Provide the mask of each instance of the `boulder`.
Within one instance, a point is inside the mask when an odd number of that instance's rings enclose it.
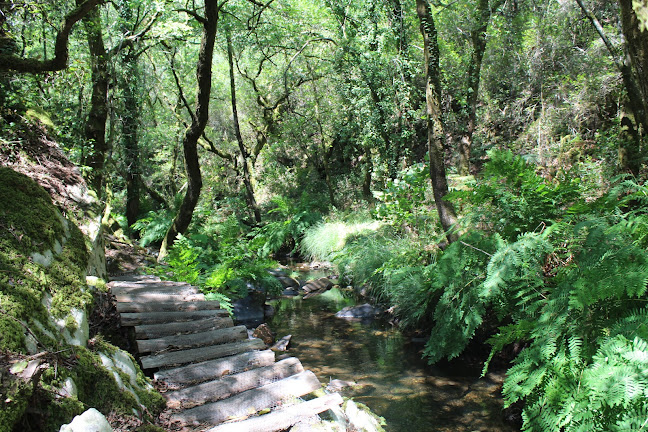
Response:
[[[379,309],[367,303],[362,305],[356,306],[352,306],[346,307],[336,313],[335,316],[339,318],[350,319],[372,319],[376,317],[380,313]]]
[[[271,346],[274,342],[274,336],[268,325],[265,323],[260,325],[253,331],[252,335],[253,337],[261,339],[267,346]]]
[[[95,432],[114,432],[104,415],[94,408],[90,408],[79,416],[74,417],[71,423],[61,426],[59,432],[86,432],[90,431]]]

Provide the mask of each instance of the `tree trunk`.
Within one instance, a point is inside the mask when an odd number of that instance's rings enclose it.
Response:
[[[197,89],[196,112],[190,125],[186,130],[183,139],[183,148],[185,159],[185,166],[188,182],[187,191],[176,216],[163,241],[158,259],[163,259],[169,249],[174,243],[178,234],[185,233],[192,219],[193,213],[198,201],[202,185],[202,179],[197,148],[198,140],[204,131],[208,120],[211,85],[213,52],[220,8],[216,0],[205,0],[205,16],[203,22],[203,32],[197,66]]]
[[[627,53],[627,59],[624,63],[629,64],[633,73],[634,82],[638,91],[637,95],[641,100],[637,102],[639,112],[634,113],[638,117],[635,121],[643,127],[642,135],[648,134],[648,32],[640,30],[639,21],[633,8],[632,0],[619,0],[621,12],[621,21],[623,34],[626,40],[625,49]],[[627,88],[628,92],[634,89]]]
[[[57,71],[67,68],[69,54],[68,47],[68,40],[73,27],[78,21],[82,19],[103,0],[87,0],[79,6],[65,17],[63,24],[57,34],[54,49],[55,53],[53,58],[48,60],[43,60],[36,58],[23,58],[12,53],[8,54],[0,54],[0,71],[13,71],[19,73],[39,73],[49,71]]]
[[[424,50],[426,85],[427,122],[430,174],[435,202],[441,224],[449,241],[455,241],[457,236],[451,231],[457,220],[454,208],[451,203],[443,199],[448,192],[448,187],[445,168],[443,143],[444,131],[441,115],[441,107],[439,69],[439,50],[434,20],[427,0],[417,0],[417,12],[420,22],[420,30],[424,39]]]
[[[124,72],[122,87],[122,92],[124,104],[124,112],[122,116],[122,142],[125,154],[126,174],[126,216],[129,227],[136,222],[140,211],[141,168],[139,151],[138,134],[140,115],[140,105],[137,93],[139,72],[136,58],[131,50],[122,57]]]
[[[91,105],[87,122],[85,126],[85,136],[92,150],[84,157],[83,164],[91,169],[89,176],[89,183],[100,198],[102,194],[105,160],[106,155],[110,148],[106,140],[106,125],[108,114],[107,102],[108,92],[108,59],[102,35],[102,24],[99,10],[95,7],[83,20],[91,58],[92,76],[92,88]],[[78,5],[82,0],[77,0]]]
[[[478,0],[471,32],[471,42],[472,46],[471,59],[467,73],[467,111],[466,128],[460,140],[458,148],[458,157],[457,170],[460,175],[466,175],[470,174],[470,160],[472,145],[472,140],[475,128],[477,103],[482,63],[486,48],[486,34],[491,17],[491,11],[489,0]],[[499,7],[498,3],[495,7]]]
[[[248,153],[243,141],[240,129],[240,125],[238,115],[236,93],[235,75],[233,61],[233,52],[230,34],[227,34],[227,45],[230,80],[231,96],[231,100],[235,133],[240,153],[244,184],[246,192],[246,198],[249,207],[252,211],[257,224],[261,223],[261,215],[254,193],[248,162]]]

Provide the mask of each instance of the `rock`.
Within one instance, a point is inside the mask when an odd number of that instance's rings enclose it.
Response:
[[[264,323],[260,325],[256,328],[252,334],[253,337],[261,339],[267,346],[271,346],[274,342],[274,336],[268,325]]]
[[[298,295],[298,290],[294,288],[287,288],[283,290],[282,295],[285,296],[294,296]]]
[[[233,302],[233,313],[237,323],[254,323],[258,324],[264,321],[265,313],[265,306],[266,294],[264,291],[249,285],[248,288],[248,296]]]
[[[371,305],[367,303],[359,306],[353,306],[346,307],[341,310],[334,315],[339,318],[350,319],[372,319],[376,317],[380,312],[380,310]]]
[[[352,430],[360,432],[384,432],[384,428],[381,426],[385,424],[384,419],[373,414],[367,407],[362,404],[356,403],[350,399],[344,403],[344,411],[348,419],[350,428]]]
[[[70,424],[63,425],[58,432],[113,432],[113,430],[105,417],[99,411],[94,408],[91,408],[80,415],[75,417]]]
[[[346,387],[352,387],[357,386],[357,383],[352,381],[347,381],[336,379],[331,379],[327,385],[326,390],[330,392],[337,392]]]
[[[288,335],[283,337],[273,345],[270,349],[274,351],[286,351],[290,342],[292,335]]]
[[[269,304],[265,304],[264,309],[264,314],[266,319],[271,319],[274,315],[276,311],[275,310],[274,306],[273,306]]]

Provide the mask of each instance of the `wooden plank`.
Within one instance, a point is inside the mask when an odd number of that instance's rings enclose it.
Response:
[[[182,334],[195,333],[229,327],[233,327],[233,320],[229,317],[224,317],[216,316],[214,317],[208,317],[196,320],[185,322],[176,322],[135,326],[135,335],[138,340],[161,338],[162,337]]]
[[[193,301],[179,300],[175,297],[169,300],[153,302],[147,301],[137,301],[138,297],[133,296],[132,301],[124,302],[117,302],[117,311],[121,313],[136,312],[161,312],[207,310],[213,310],[220,309],[220,304],[216,301],[197,300]]]
[[[114,295],[118,304],[123,303],[141,303],[145,302],[150,304],[168,302],[198,302],[206,300],[204,294],[184,294],[162,293],[141,293],[137,294],[122,294]],[[155,307],[153,307],[154,311]]]
[[[189,286],[190,284],[186,282],[167,281],[163,281],[158,278],[154,279],[130,280],[118,280],[109,282],[107,285],[110,288],[139,288],[154,287],[177,286]]]
[[[130,282],[141,281],[146,281],[153,282],[162,280],[158,276],[146,275],[120,275],[118,276],[110,276],[111,283],[119,281],[121,282],[126,281]]]
[[[319,414],[342,404],[343,400],[340,394],[333,393],[305,402],[281,409],[275,410],[270,413],[249,419],[244,421],[227,423],[214,427],[205,432],[275,432],[284,430],[289,428],[303,420]]]
[[[287,400],[308,394],[320,388],[320,382],[312,371],[305,371],[264,386],[242,392],[227,399],[207,404],[179,412],[171,416],[171,421],[178,421],[185,426],[198,425],[202,423],[210,423],[214,425],[233,419],[243,419],[272,406]]]
[[[167,349],[188,349],[208,345],[223,344],[240,340],[247,339],[248,335],[246,326],[238,326],[226,328],[216,329],[203,332],[161,337],[155,339],[137,340],[138,353],[158,352]]]
[[[265,344],[259,339],[250,339],[226,344],[208,346],[186,350],[155,354],[146,356],[140,358],[143,368],[148,369],[178,365],[195,362],[199,362],[207,360],[234,355],[242,352],[264,348]]]
[[[287,358],[269,366],[258,368],[232,375],[226,375],[221,378],[179,390],[168,392],[162,395],[167,399],[167,407],[172,408],[188,408],[219,400],[225,399],[241,392],[265,385],[296,374],[303,372],[304,368],[296,357]]]
[[[229,316],[227,311],[221,309],[217,310],[204,310],[184,312],[154,312],[132,313],[120,313],[122,326],[135,326],[145,324],[150,324],[174,322],[186,321],[190,321],[212,316]]]
[[[156,372],[154,375],[155,380],[160,381],[164,381],[167,386],[171,388],[178,388],[193,383],[211,380],[229,374],[270,365],[275,362],[275,353],[269,350],[251,351],[222,358],[202,362],[171,369],[167,369]]]
[[[190,285],[174,285],[172,286],[162,286],[158,287],[154,286],[138,287],[114,287],[110,290],[113,295],[128,294],[132,295],[149,294],[155,293],[156,294],[171,294],[184,295],[197,294],[201,293],[198,288]]]

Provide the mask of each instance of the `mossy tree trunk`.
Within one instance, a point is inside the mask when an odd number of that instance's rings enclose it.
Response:
[[[92,169],[88,174],[90,185],[100,198],[102,194],[105,162],[106,153],[111,149],[106,139],[106,125],[108,114],[108,84],[109,80],[108,67],[108,55],[105,48],[102,33],[102,24],[99,9],[95,8],[83,19],[91,60],[92,74],[91,78],[92,86],[91,104],[87,121],[85,127],[85,136],[91,149],[84,157],[82,163]],[[81,4],[83,0],[77,0],[77,4]]]
[[[197,65],[197,94],[195,114],[192,118],[192,122],[186,130],[183,139],[183,148],[185,160],[185,167],[188,183],[185,195],[176,216],[163,241],[158,259],[163,259],[179,234],[186,232],[192,219],[194,210],[199,198],[202,186],[202,179],[198,154],[198,141],[205,129],[209,115],[209,106],[211,89],[212,65],[214,46],[220,9],[224,6],[227,0],[219,5],[217,0],[205,0],[205,17],[194,16],[203,26],[203,31]]]
[[[472,45],[470,62],[468,66],[466,92],[467,90],[466,104],[462,110],[466,112],[465,125],[465,129],[459,141],[457,150],[458,150],[457,170],[460,175],[466,175],[470,174],[470,160],[474,133],[476,125],[476,117],[479,87],[480,83],[482,65],[487,45],[487,32],[493,11],[495,11],[503,4],[503,0],[495,0],[492,4],[487,0],[477,0],[477,5],[473,14],[472,27],[470,34],[470,40]]]
[[[254,190],[252,183],[249,167],[249,155],[242,138],[238,114],[236,92],[235,74],[234,69],[232,44],[230,36],[228,32],[227,37],[227,49],[230,79],[231,99],[234,126],[235,134],[239,148],[242,171],[247,203],[254,216],[255,221],[257,224],[261,223],[261,213],[255,197]]]
[[[451,231],[457,220],[453,205],[443,198],[448,192],[448,186],[445,167],[443,139],[445,135],[442,119],[439,71],[439,49],[436,29],[430,6],[427,0],[417,0],[417,12],[420,22],[420,30],[424,39],[424,50],[426,85],[427,126],[430,175],[435,203],[441,224],[449,241],[454,241],[457,236]]]

